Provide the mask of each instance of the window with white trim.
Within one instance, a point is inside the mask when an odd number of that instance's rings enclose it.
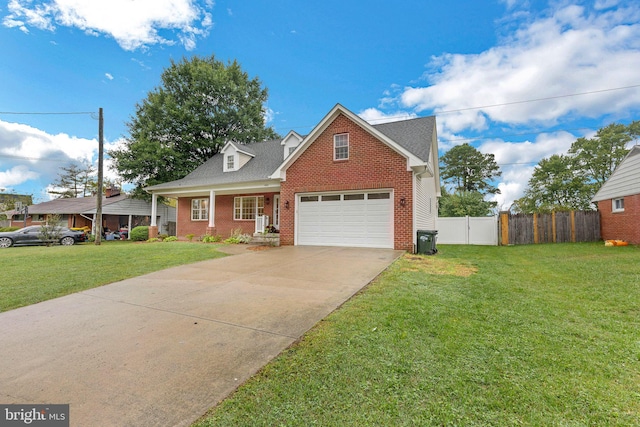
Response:
[[[334,135],[334,160],[349,160],[349,133],[345,133],[341,134]]]
[[[191,204],[191,218],[193,221],[208,220],[209,208],[209,199],[192,199]]]
[[[227,170],[234,170],[234,162],[235,158],[234,155],[228,155],[227,158]]]
[[[618,198],[612,200],[612,212],[623,212],[624,210],[624,198]]]
[[[234,197],[234,220],[255,220],[256,217],[264,214],[264,196],[251,196],[249,197]]]

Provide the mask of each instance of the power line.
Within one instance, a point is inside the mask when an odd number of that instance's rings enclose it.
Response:
[[[434,113],[435,116],[465,111],[478,110],[482,109],[536,102],[573,97],[629,89],[640,87],[640,84],[627,86],[590,91],[577,93],[560,95],[548,97],[531,99],[479,106],[469,107],[457,109],[438,111]],[[373,124],[387,122],[391,119],[408,119],[426,117],[422,116],[411,117],[407,114],[401,114],[403,115],[389,116],[378,119],[366,120],[368,123]],[[307,125],[305,126],[295,126],[290,129],[312,128],[316,125]]]
[[[453,110],[440,111],[436,114],[446,114],[453,113],[457,112],[504,106],[535,102],[557,99],[579,96],[622,90],[640,87],[640,84],[634,85],[622,87],[606,89],[585,92],[554,96],[527,100],[508,102],[504,103],[487,105],[483,106],[471,107]]]
[[[95,112],[40,112],[26,112],[6,111],[0,111],[0,114],[9,115],[89,115],[97,113]]]

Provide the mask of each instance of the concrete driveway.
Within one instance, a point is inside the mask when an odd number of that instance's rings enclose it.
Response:
[[[256,252],[244,249],[241,254],[174,268],[119,282],[0,314],[0,403],[35,404],[70,404],[70,425],[75,426],[187,426],[224,398],[268,362],[372,280],[403,252],[392,250],[314,247],[279,247]]]

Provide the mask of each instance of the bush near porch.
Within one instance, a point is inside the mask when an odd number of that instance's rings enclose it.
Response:
[[[508,247],[440,246],[438,256],[405,255],[387,270],[376,281],[309,332],[299,343],[286,351],[194,426],[262,425],[419,426],[459,425],[464,426],[561,425],[628,426],[640,424],[640,247],[608,247],[598,243],[525,245]]]

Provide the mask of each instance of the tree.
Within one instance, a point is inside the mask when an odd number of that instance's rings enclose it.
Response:
[[[48,192],[54,195],[58,198],[67,198],[84,197],[91,194],[92,188],[96,186],[96,178],[93,176],[97,170],[89,164],[79,165],[81,164],[73,163],[65,167],[60,167],[61,171],[58,175],[58,180],[53,182],[50,186],[54,188]]]
[[[480,193],[476,191],[457,191],[452,194],[447,193],[443,187],[442,192],[438,205],[438,215],[442,217],[456,217],[471,216],[478,217],[490,215],[497,205],[497,202],[493,202],[484,200],[484,196]]]
[[[625,148],[626,144],[632,140],[633,124],[627,126],[620,124],[613,123],[598,130],[594,138],[578,138],[572,145],[568,152],[571,156],[572,164],[572,169],[578,173],[582,174],[588,183],[592,184],[596,191],[600,188],[627,154],[629,150]]]
[[[628,153],[627,144],[640,135],[640,122],[635,121],[627,125],[613,123],[598,130],[594,138],[578,138],[571,146],[567,155],[555,155],[540,161],[534,172],[523,197],[514,202],[514,207],[516,211],[528,213],[539,212],[549,212],[555,210],[581,210],[594,209],[590,201],[598,190],[611,175],[616,168]]]
[[[523,197],[515,201],[513,208],[516,212],[529,213],[570,210],[588,210],[591,205],[590,200],[592,196],[590,186],[586,183],[584,175],[579,174],[572,170],[572,159],[568,156],[556,154],[541,160],[535,168],[532,176],[529,181]]]
[[[59,241],[62,235],[61,216],[57,214],[51,214],[47,215],[45,223],[41,225],[38,235],[42,242],[48,247],[54,244]]]
[[[489,182],[502,174],[493,154],[483,154],[470,144],[466,143],[452,148],[441,157],[441,176],[444,182],[454,185],[455,191],[472,192],[478,192],[482,194],[499,194],[500,190]]]
[[[143,187],[182,178],[219,151],[228,140],[243,143],[256,142],[278,137],[273,129],[266,126],[263,106],[267,99],[267,89],[262,88],[258,78],[251,79],[236,61],[225,64],[215,59],[213,55],[205,58],[195,57],[172,63],[161,75],[161,85],[150,92],[142,102],[136,105],[136,113],[127,124],[129,135],[122,148],[108,151],[114,162],[114,167],[123,179],[136,184],[135,195],[144,197]]]

